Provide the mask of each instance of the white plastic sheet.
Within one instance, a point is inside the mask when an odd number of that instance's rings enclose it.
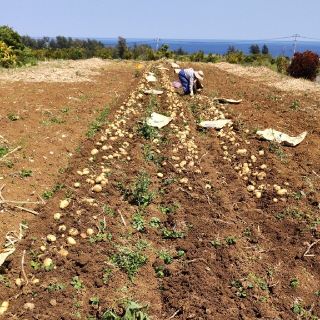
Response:
[[[159,95],[163,94],[163,91],[159,90],[151,89],[149,90],[145,90],[144,93],[146,94],[150,94]]]
[[[157,80],[157,79],[153,73],[149,73],[146,77],[147,82],[156,82]]]
[[[220,103],[238,104],[240,104],[242,101],[242,99],[238,100],[223,98],[215,98],[212,100],[217,101]]]
[[[219,119],[221,120],[207,121],[203,121],[199,123],[199,127],[200,126],[204,128],[214,128],[219,130],[223,128],[224,127],[229,124],[231,125],[232,123],[232,121],[228,119]]]
[[[268,141],[274,141],[282,144],[288,146],[296,146],[302,142],[305,138],[307,136],[307,132],[304,132],[297,136],[293,137],[279,131],[277,131],[271,128],[266,129],[261,131],[257,131],[257,135],[262,138]]]
[[[176,63],[172,62],[171,65],[171,67],[176,69],[181,67]]]
[[[4,249],[4,251],[0,253],[0,266],[2,266],[6,259],[13,253],[14,253],[15,249],[13,248],[7,248],[9,249]]]
[[[159,128],[159,129],[165,126],[171,122],[172,120],[172,118],[153,112],[151,115],[151,117],[147,119],[147,124],[150,126]]]

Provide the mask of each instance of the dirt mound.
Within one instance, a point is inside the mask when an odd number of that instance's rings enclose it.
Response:
[[[0,81],[13,82],[19,81],[28,82],[60,82],[71,83],[78,82],[93,81],[93,77],[99,75],[104,70],[115,64],[115,62],[113,62],[96,58],[84,60],[59,60],[40,62],[35,66],[31,67],[24,67],[17,69],[0,69]]]
[[[284,91],[292,91],[296,92],[299,91],[304,93],[308,92],[320,94],[320,85],[307,80],[301,79],[295,79],[291,77],[280,74],[266,67],[260,67],[244,66],[222,62],[215,64],[217,68],[242,77],[249,77],[256,80],[260,81],[260,82]]]

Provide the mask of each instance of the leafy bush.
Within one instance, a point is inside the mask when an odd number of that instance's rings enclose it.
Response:
[[[8,26],[0,26],[0,66],[8,68],[11,67],[28,64],[35,64],[35,58],[31,49],[25,47],[23,43],[20,35]]]
[[[23,50],[25,47],[23,43],[22,42],[21,36],[11,28],[7,26],[0,26],[0,41],[3,41],[6,45],[11,47],[15,50]]]
[[[298,52],[294,54],[294,56],[289,67],[288,68],[288,74],[293,77],[298,78],[303,78],[314,81],[316,78],[319,67],[319,55],[311,51],[306,51],[302,53]]]
[[[14,67],[17,63],[17,57],[12,48],[5,43],[6,42],[0,41],[0,66],[5,68]]]
[[[227,62],[234,64],[242,63],[244,60],[244,55],[242,51],[237,51],[235,52],[229,52],[226,57]]]
[[[289,65],[289,59],[287,57],[283,56],[278,56],[276,60],[277,70],[279,73],[284,73],[282,74],[286,73]]]

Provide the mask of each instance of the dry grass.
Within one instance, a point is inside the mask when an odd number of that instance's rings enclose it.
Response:
[[[35,66],[31,67],[25,67],[14,69],[0,69],[0,81],[14,82],[18,81],[29,82],[78,82],[92,81],[92,77],[100,74],[101,70],[110,65],[110,61],[94,58],[91,59],[73,61],[75,60],[59,60],[40,62]]]
[[[237,65],[224,62],[215,64],[215,66],[220,69],[239,76],[249,77],[255,80],[284,91],[291,91],[298,92],[296,91],[315,93],[320,95],[320,85],[307,80],[301,79],[295,79],[288,76],[282,75],[266,67],[257,67]]]

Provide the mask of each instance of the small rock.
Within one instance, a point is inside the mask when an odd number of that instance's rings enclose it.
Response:
[[[29,310],[33,310],[35,308],[35,304],[33,303],[25,303],[24,305],[24,309]]]

